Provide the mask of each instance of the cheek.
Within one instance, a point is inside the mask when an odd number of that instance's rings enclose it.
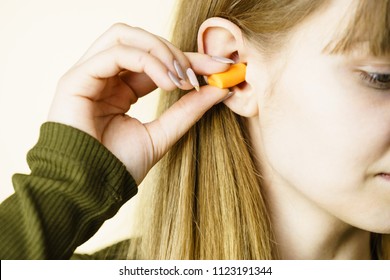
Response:
[[[389,130],[388,122],[383,121],[384,111],[378,110],[378,104],[369,104],[365,98],[357,98],[357,94],[337,83],[335,77],[317,68],[317,71],[308,71],[303,73],[297,69],[287,70],[262,110],[260,118],[265,155],[270,166],[288,183],[319,202],[325,202],[336,197],[344,198],[346,194],[358,190],[363,186],[369,168],[388,148]]]

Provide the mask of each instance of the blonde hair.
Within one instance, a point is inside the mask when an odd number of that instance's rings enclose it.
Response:
[[[245,123],[245,119],[235,114],[221,103],[209,110],[187,134],[169,151],[156,167],[157,174],[155,184],[143,187],[151,188],[144,191],[141,224],[141,237],[129,252],[129,258],[146,259],[274,259],[278,256],[267,211],[267,206],[262,194],[261,167],[255,165],[252,148]],[[258,45],[261,50],[266,52],[281,46],[285,37],[293,28],[328,2],[327,0],[244,0],[187,0],[179,2],[175,27],[173,31],[172,42],[183,51],[196,51],[197,32],[202,22],[208,18],[216,16],[226,18],[239,26],[247,40]],[[361,39],[360,35],[369,36],[371,51],[375,54],[389,53],[389,0],[375,1],[362,1],[356,13],[356,17],[345,36],[335,44],[334,52],[346,52]],[[389,259],[390,243],[388,236],[375,235],[373,242],[377,257]],[[163,112],[181,97],[186,92],[177,91],[161,94],[159,113]]]

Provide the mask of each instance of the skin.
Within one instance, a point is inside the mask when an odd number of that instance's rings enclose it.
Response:
[[[360,72],[373,72],[390,73],[390,58],[373,58],[361,48],[350,55],[330,55],[322,51],[340,27],[354,1],[333,1],[326,10],[311,17],[297,29],[277,56],[267,57],[250,45],[243,44],[242,34],[234,24],[219,20],[208,21],[200,30],[199,50],[207,54],[184,53],[163,39],[140,29],[117,23],[100,37],[77,63],[60,80],[48,120],[71,125],[93,136],[123,162],[136,181],[140,183],[150,169],[164,154],[208,109],[222,100],[230,109],[248,119],[248,126],[260,169],[264,177],[264,188],[280,257],[286,259],[370,259],[369,237],[371,232],[390,233],[390,181],[379,173],[390,173],[390,89],[379,90],[360,78]],[[172,91],[177,86],[167,75],[168,70],[177,75],[172,60],[177,59],[184,70],[191,66],[198,75],[208,75],[227,70],[228,65],[211,60],[210,55],[229,57],[234,51],[239,54],[238,60],[247,63],[247,80],[244,86],[234,88],[235,95],[224,101],[229,91],[209,86],[201,87],[200,92],[191,91],[153,122],[144,124],[131,117],[128,111],[133,103],[157,87]],[[181,84],[183,89],[192,89],[188,81]]]
[[[179,80],[182,89],[190,90],[194,87],[186,80],[180,80],[174,65],[175,59],[184,71],[190,67],[199,74],[206,75],[227,70],[229,65],[214,60],[208,55],[196,53],[184,53],[167,41],[140,28],[132,27],[122,23],[117,23],[98,38],[74,66],[60,79],[47,121],[62,123],[72,126],[91,135],[104,145],[122,162],[139,185],[150,169],[183,134],[211,107],[225,98],[229,91],[209,86],[202,87],[199,92],[191,91],[178,101],[161,116],[157,119],[149,123],[143,123],[132,117],[129,111],[132,104],[158,87],[168,91],[176,88],[176,83],[168,76],[168,70]]]
[[[266,200],[269,206],[272,223],[280,256],[284,259],[370,259],[370,232],[390,233],[390,179],[380,173],[390,173],[390,84],[380,90],[362,78],[361,72],[376,72],[390,74],[390,57],[372,57],[361,45],[350,54],[332,55],[323,51],[342,25],[345,15],[351,15],[351,8],[357,1],[334,1],[330,6],[307,20],[294,31],[282,51],[272,58],[260,54],[252,49],[247,50],[247,81],[256,96],[257,113],[248,119],[248,125],[258,160],[258,165],[264,177]],[[234,106],[234,100],[229,100],[228,105]]]

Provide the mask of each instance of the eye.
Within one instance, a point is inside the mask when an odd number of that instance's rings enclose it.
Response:
[[[390,89],[390,74],[379,73],[375,73],[361,72],[360,77],[367,86],[377,89],[384,90]]]

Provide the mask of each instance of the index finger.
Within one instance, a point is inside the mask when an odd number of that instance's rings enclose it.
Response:
[[[196,74],[203,75],[209,75],[222,72],[228,70],[231,65],[231,64],[227,63],[223,63],[219,61],[214,60],[210,55],[200,53],[192,52],[185,52],[185,54],[188,59],[190,63],[192,68]]]

